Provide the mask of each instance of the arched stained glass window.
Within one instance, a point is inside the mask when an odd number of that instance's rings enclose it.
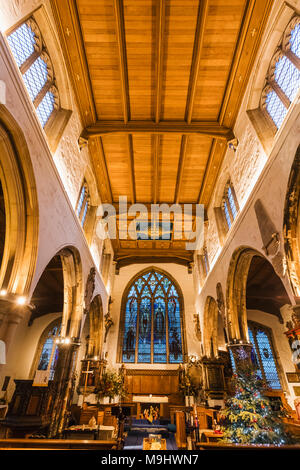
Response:
[[[238,212],[238,206],[233,187],[230,181],[228,181],[225,187],[224,193],[222,201],[222,207],[224,216],[228,230],[231,228],[232,223],[236,217]]]
[[[41,346],[41,350],[38,362],[37,370],[44,371],[49,371],[49,380],[53,380],[57,361],[58,357],[58,347],[56,341],[60,335],[61,327],[61,320],[57,320],[49,329],[48,327],[45,333],[45,338],[43,343]]]
[[[268,385],[271,389],[282,389],[279,377],[278,366],[275,360],[274,351],[271,338],[270,333],[267,328],[264,327],[255,323],[249,322],[248,325],[249,338],[253,346],[254,352],[254,356],[258,370],[258,375],[266,381]]]
[[[80,193],[77,204],[76,211],[78,217],[80,221],[82,227],[84,227],[86,220],[88,212],[88,210],[90,206],[90,197],[87,183],[84,181],[81,188]]]
[[[152,269],[137,277],[128,288],[123,299],[123,321],[121,325],[120,340],[121,348],[120,361],[128,363],[182,363],[184,351],[182,331],[182,297],[173,281],[165,274]]]
[[[271,63],[266,79],[266,83],[262,95],[262,108],[266,110],[268,115],[274,123],[277,129],[279,129],[288,111],[289,107],[296,97],[300,86],[300,16],[295,16],[289,24],[273,57]]]
[[[35,108],[42,127],[44,128],[54,110],[59,108],[59,99],[58,92],[55,81],[52,63],[45,47],[39,28],[33,18],[30,18],[6,37],[13,55],[23,77],[23,81]]]

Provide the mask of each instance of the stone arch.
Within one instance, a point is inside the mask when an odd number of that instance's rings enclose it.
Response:
[[[245,246],[241,246],[233,253],[229,267],[227,281],[226,295],[227,309],[227,317],[229,337],[230,342],[236,340],[245,342],[249,342],[247,319],[247,308],[260,310],[276,315],[281,324],[283,321],[280,310],[283,305],[291,303],[289,297],[282,281],[276,273],[273,266],[263,254],[253,248]],[[274,285],[279,295],[279,299],[273,299],[273,295]],[[265,280],[270,284],[265,287]],[[262,290],[264,290],[264,296],[262,296]]]
[[[103,309],[102,298],[98,293],[93,299],[90,305],[89,312],[89,340],[87,353],[89,357],[96,357],[100,358],[102,354],[103,342]]]
[[[283,229],[284,243],[287,265],[287,270],[294,294],[296,298],[300,298],[300,219],[299,215],[300,211],[300,145],[297,150],[290,174],[288,184],[285,203],[284,214],[284,225]]]
[[[64,288],[64,301],[62,323],[62,337],[79,338],[80,334],[81,326],[83,315],[83,290],[82,265],[79,251],[74,246],[69,246],[64,248],[58,253],[61,258],[63,270]]]
[[[29,152],[25,138],[19,126],[7,110],[4,105],[0,105],[0,177],[3,189],[6,215],[6,233],[3,256],[0,273],[0,283],[1,289],[7,291],[7,297],[9,301],[9,295],[28,295],[36,264],[38,241],[38,226],[39,222],[37,194],[34,174]]]
[[[212,358],[218,356],[218,306],[216,301],[212,296],[208,296],[205,303],[204,312],[204,352],[205,356]]]

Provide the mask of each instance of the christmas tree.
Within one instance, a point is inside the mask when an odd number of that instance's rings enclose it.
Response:
[[[280,445],[293,443],[292,439],[285,430],[281,418],[286,415],[285,410],[281,407],[279,411],[272,409],[270,401],[264,394],[267,387],[265,383],[258,377],[256,369],[253,366],[247,365],[234,374],[232,383],[235,394],[226,401],[225,408],[221,414],[224,435],[222,441],[226,443],[253,444],[267,444]]]

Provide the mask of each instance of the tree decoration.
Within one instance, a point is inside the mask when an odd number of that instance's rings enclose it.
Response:
[[[256,369],[248,363],[233,376],[232,384],[236,394],[228,399],[225,404],[225,409],[221,413],[221,419],[224,436],[222,441],[227,443],[246,444],[267,444],[280,445],[293,443],[291,436],[286,432],[281,418],[287,415],[283,407],[278,411],[273,410],[269,399],[264,394],[267,388],[266,383],[258,377]]]

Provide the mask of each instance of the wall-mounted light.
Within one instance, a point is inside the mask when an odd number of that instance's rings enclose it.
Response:
[[[7,290],[3,289],[1,289],[0,292],[0,296],[6,296],[7,294]]]
[[[18,305],[25,305],[26,301],[26,297],[22,296],[18,297],[16,301]]]

